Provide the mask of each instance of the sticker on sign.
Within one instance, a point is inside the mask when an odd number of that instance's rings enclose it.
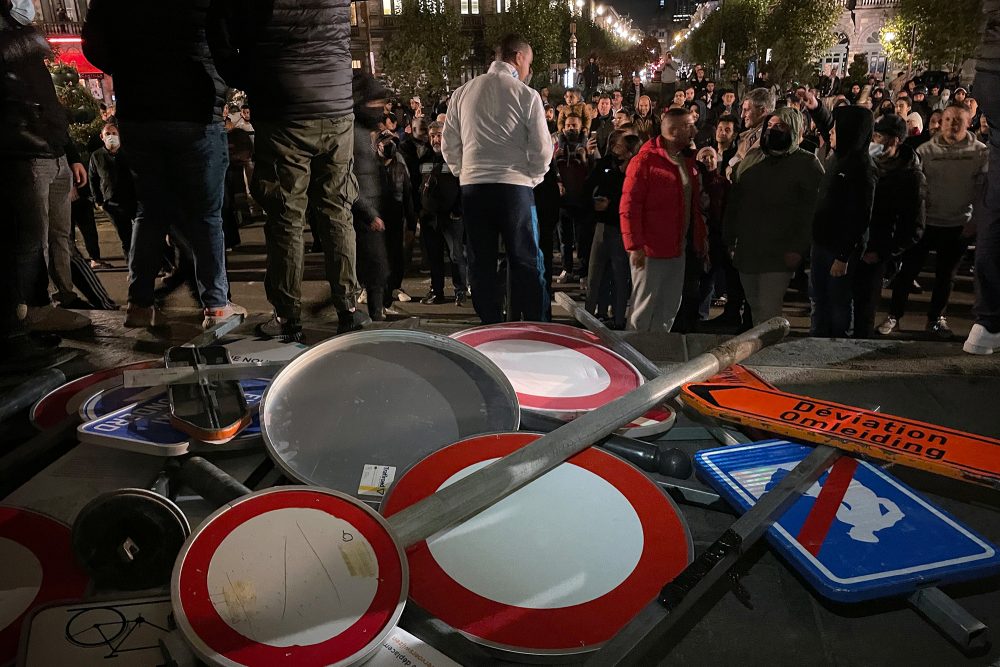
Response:
[[[396,467],[382,465],[366,464],[364,466],[358,491],[358,495],[375,496],[381,498],[385,496],[386,491],[395,479]]]

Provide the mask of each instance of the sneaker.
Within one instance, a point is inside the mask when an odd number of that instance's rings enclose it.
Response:
[[[165,319],[161,310],[157,306],[149,307],[142,307],[129,303],[126,309],[126,317],[123,325],[127,328],[155,328],[165,325]]]
[[[456,291],[455,301],[455,305],[459,307],[465,307],[467,304],[467,299],[466,290]]]
[[[229,301],[224,307],[211,309],[206,307],[203,312],[204,318],[202,324],[203,329],[208,329],[233,316],[238,315],[245,318],[248,312],[245,308]]]
[[[928,322],[926,329],[930,332],[934,333],[937,337],[946,340],[953,338],[953,333],[949,326],[945,317],[941,316],[934,322]]]
[[[439,294],[432,291],[428,293],[428,295],[421,300],[420,303],[426,305],[438,305],[446,303],[447,301],[443,294]]]
[[[96,260],[92,259],[90,262],[90,268],[94,270],[105,270],[114,269],[113,265],[106,261],[102,260]]]
[[[304,342],[304,336],[300,322],[278,317],[275,313],[267,322],[259,324],[255,327],[255,332],[259,337],[278,340],[284,342]]]
[[[338,324],[337,335],[360,330],[371,323],[372,319],[365,313],[357,309],[349,311],[342,311],[338,312]]]
[[[397,289],[393,291],[393,298],[398,301],[404,303],[412,301],[412,297],[405,292],[401,289]]]
[[[915,278],[910,287],[910,294],[919,294],[923,293],[923,289],[919,282]]]
[[[396,316],[402,314],[400,311],[392,307],[385,307],[382,312],[386,315],[392,315]]]
[[[577,282],[581,279],[574,274],[566,272],[568,271],[563,270],[560,274],[554,277],[554,282],[561,284],[566,283],[570,283]]]
[[[974,324],[967,339],[963,345],[963,349],[966,353],[978,355],[988,355],[996,352],[1000,352],[1000,331],[993,333],[989,332],[987,328],[980,324]]]
[[[84,315],[59,307],[51,305],[40,307],[26,307],[25,319],[29,330],[41,332],[65,332],[81,330],[91,325],[91,320]]]
[[[359,304],[363,304],[367,303],[367,291],[366,289],[362,289],[357,301]]]
[[[889,316],[876,328],[878,332],[883,335],[887,335],[897,328],[898,322],[896,318]]]

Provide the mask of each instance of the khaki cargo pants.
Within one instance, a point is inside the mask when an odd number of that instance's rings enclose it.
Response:
[[[317,211],[318,225],[325,256],[326,277],[330,285],[332,303],[338,311],[354,309],[359,288],[356,274],[356,246],[351,208],[359,191],[353,171],[353,113],[339,118],[299,121],[255,121],[255,167],[251,193],[265,211],[267,219],[265,226],[267,258],[265,281],[266,296],[278,316],[298,321],[301,313],[301,287],[304,263],[303,229],[306,223],[306,212],[310,205]]]

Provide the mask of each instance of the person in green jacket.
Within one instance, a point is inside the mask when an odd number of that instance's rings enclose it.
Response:
[[[813,216],[820,184],[824,171],[822,165],[815,155],[799,147],[803,126],[803,116],[797,109],[778,108],[766,122],[760,145],[749,152],[736,171],[724,218],[723,233],[744,287],[754,324],[782,314],[784,296],[794,271],[810,248]]]

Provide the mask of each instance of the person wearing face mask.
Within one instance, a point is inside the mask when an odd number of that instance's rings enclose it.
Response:
[[[124,259],[128,262],[131,245],[132,229],[138,206],[134,184],[127,160],[121,151],[121,142],[117,126],[113,124],[106,124],[100,133],[104,146],[92,153],[89,168],[89,175],[96,205],[102,207],[111,219],[120,240]]]
[[[544,279],[543,257],[540,249],[533,188],[542,182],[548,169],[553,150],[551,136],[547,131],[541,98],[525,83],[530,80],[533,55],[530,43],[513,33],[501,39],[497,58],[487,72],[460,86],[453,95],[443,133],[442,152],[450,170],[460,179],[473,305],[484,324],[503,321],[503,312],[496,288],[498,242],[502,236],[507,255],[511,287],[511,302],[508,309],[508,318],[543,322],[548,316],[549,298]]]
[[[557,149],[555,157],[564,189],[559,226],[559,235],[562,247],[563,270],[555,279],[558,283],[575,282],[585,278],[589,269],[589,256],[593,232],[591,216],[589,215],[590,201],[584,186],[590,170],[590,161],[586,146],[586,137],[582,131],[582,119],[574,114],[566,118],[563,132],[557,134]],[[574,265],[574,248],[579,265],[579,274]]]
[[[758,324],[782,314],[784,296],[794,272],[809,250],[818,191],[825,171],[815,155],[799,147],[803,125],[803,115],[796,109],[785,107],[776,110],[766,121],[759,146],[751,150],[738,167],[725,211],[723,233],[749,304],[753,323]],[[749,326],[752,320],[744,314],[743,327]]]
[[[897,261],[907,251],[919,242],[924,230],[925,216],[926,181],[916,152],[905,143],[906,123],[896,115],[890,114],[877,119],[874,128],[873,141],[869,148],[879,176],[875,192],[870,229],[864,252],[853,276],[854,292],[854,338],[872,338],[875,316],[881,293],[882,281],[889,263]],[[888,326],[888,320],[879,326],[878,333],[889,333],[894,325]]]
[[[851,271],[858,268],[871,220],[877,173],[869,152],[872,136],[874,120],[870,110],[855,106],[836,107],[832,115],[812,93],[801,92],[800,96],[822,135],[833,150],[826,161],[824,178],[820,187],[813,224],[813,242],[811,256],[810,289],[812,301],[811,335],[819,337],[843,338],[851,327],[853,294]]]
[[[9,362],[4,368],[35,368],[65,360],[67,354],[47,348],[28,335],[28,331],[69,331],[88,327],[91,321],[83,315],[53,305],[48,292],[49,277],[46,271],[45,252],[48,245],[58,300],[68,302],[76,299],[72,284],[70,243],[71,215],[70,195],[72,187],[86,184],[86,172],[68,135],[68,117],[57,98],[45,60],[54,57],[44,37],[30,25],[34,17],[34,4],[29,0],[1,0],[0,5],[0,105],[5,117],[0,129],[0,218],[8,231],[2,249],[0,291],[0,361]]]

